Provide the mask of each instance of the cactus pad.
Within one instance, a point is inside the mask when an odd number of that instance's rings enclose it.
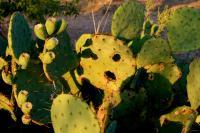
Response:
[[[124,38],[129,40],[135,38],[140,31],[142,30],[144,18],[144,7],[140,3],[132,1],[133,2],[128,2],[119,7],[114,14],[112,20],[112,35],[120,38]]]
[[[147,41],[146,41],[137,57],[137,67],[139,68],[143,67],[147,67],[147,66],[159,63],[169,63],[173,62],[173,59],[171,55],[170,49],[166,41],[160,38],[153,38]]]
[[[125,45],[123,41],[114,38],[114,37],[106,35],[95,35],[91,40],[91,44],[87,48],[82,51],[82,57],[80,63],[83,69],[83,75],[81,75],[81,78],[85,78],[89,80],[91,84],[92,84],[98,88],[105,89],[111,89],[116,90],[122,87],[123,83],[135,73],[135,68],[136,66],[135,59],[130,49]],[[87,53],[87,57],[83,56],[85,51]]]
[[[4,56],[2,57],[4,57],[6,52],[7,44],[6,38],[5,40],[0,34],[0,57]]]
[[[52,63],[48,64],[43,63],[43,65],[45,72],[46,76],[50,78],[52,80],[56,78],[56,77],[60,77],[64,74],[70,70],[71,70],[77,67],[78,63],[78,60],[74,52],[70,43],[70,40],[68,35],[66,31],[65,31],[61,33],[57,36],[58,41],[58,45],[51,51],[54,52],[55,56],[55,58]],[[46,50],[47,49],[43,50],[46,51]]]
[[[199,9],[184,7],[185,8],[181,8],[174,11],[170,17],[169,21],[167,25],[168,34],[169,44],[170,44],[173,51],[178,52],[185,52],[199,49],[200,47],[200,25],[199,27],[200,21],[200,11]]]
[[[14,57],[18,59],[21,54],[25,52],[29,53],[30,50],[32,46],[31,45],[31,32],[28,24],[22,15],[18,12],[15,12],[11,17],[9,25],[8,36],[8,45],[11,50]]]
[[[67,94],[61,94],[54,99],[51,109],[51,117],[55,133],[100,133],[100,128],[97,119],[96,119],[94,114],[87,104],[79,99],[71,95]]]
[[[27,101],[31,102],[33,106],[32,110],[31,111],[31,118],[37,122],[46,124],[46,123],[50,122],[50,113],[49,111],[51,106],[52,100],[51,98],[56,94],[61,93],[62,91],[62,86],[59,82],[55,82],[55,86],[47,80],[42,69],[41,64],[38,64],[34,62],[30,62],[30,63],[27,68],[28,69],[22,70],[18,70],[16,76],[16,84],[17,92],[18,94],[21,90],[25,90],[28,91],[28,97]],[[56,85],[56,89],[55,87]]]
[[[199,85],[200,81],[200,78],[198,77],[200,73],[200,58],[197,59],[195,59],[190,65],[189,71],[190,69],[190,71],[187,77],[187,91],[189,100],[192,108],[194,109],[198,109],[200,106],[200,83]]]

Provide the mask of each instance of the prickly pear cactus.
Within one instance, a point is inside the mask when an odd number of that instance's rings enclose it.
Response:
[[[49,82],[46,78],[42,69],[42,65],[32,61],[27,68],[28,69],[22,70],[18,70],[16,76],[16,84],[17,94],[21,92],[22,91],[26,90],[28,93],[27,101],[32,103],[33,106],[31,112],[31,118],[35,121],[40,122],[38,123],[48,124],[46,123],[50,122],[50,112],[49,112],[52,102],[52,98],[57,94],[62,92],[62,86],[59,81],[55,81],[55,84]]]
[[[152,108],[155,107],[156,110],[160,110],[161,111],[168,108],[171,104],[173,100],[173,95],[172,86],[171,84],[166,78],[159,74],[155,73],[156,74],[149,74],[148,80],[146,81],[145,82],[145,88],[146,88],[148,92],[149,98],[150,99]]]
[[[169,19],[167,26],[168,33],[168,37],[169,43],[171,47],[174,52],[185,52],[199,49],[200,47],[200,29],[199,25],[200,21],[200,10],[198,9],[186,7],[184,7],[176,10],[172,13]]]
[[[200,105],[200,83],[199,85],[200,81],[200,78],[198,76],[200,73],[200,58],[198,58],[194,60],[190,65],[189,69],[189,73],[187,77],[187,92],[190,103],[192,108],[194,109],[198,109]]]
[[[66,31],[63,31],[63,32],[56,36],[58,40],[58,43],[56,47],[52,50],[50,51],[53,52],[55,55],[55,59],[50,63],[49,64],[43,63],[43,67],[46,75],[48,77],[52,80],[57,79],[55,78],[63,76],[66,72],[72,70],[77,67],[79,62],[77,57],[72,48],[69,37]],[[45,48],[44,51],[47,51]]]
[[[139,3],[135,1],[131,1],[133,2],[128,2],[119,7],[115,12],[112,19],[112,25],[111,32],[112,30],[112,35],[118,37],[118,38],[122,38],[130,40],[136,37],[138,34],[142,29],[144,18],[144,6]]]
[[[21,53],[25,53],[23,52],[29,53],[30,50],[32,46],[31,45],[31,32],[28,24],[24,18],[19,12],[14,12],[16,13],[12,14],[9,25],[8,36],[8,44],[9,48],[12,52],[12,55],[16,58],[18,59],[20,57]]]
[[[139,68],[143,67],[147,69],[152,65],[160,63],[172,63],[173,61],[173,59],[171,55],[170,49],[166,41],[160,38],[153,38],[147,41],[146,41],[137,57],[137,67]]]
[[[176,64],[171,64],[173,63],[167,64],[159,63],[161,64],[156,64],[151,66],[147,71],[149,73],[158,73],[170,81],[171,84],[174,84],[177,80],[181,78],[182,74],[181,71]]]
[[[59,94],[53,101],[53,103],[51,109],[51,117],[55,133],[100,133],[100,129],[99,124],[94,114],[87,104],[84,102],[80,100],[80,99],[68,94]]]
[[[114,37],[106,35],[94,35],[91,40],[90,45],[85,48],[84,46],[84,50],[81,53],[81,59],[80,64],[83,69],[83,74],[79,76],[83,79],[88,79],[90,82],[92,84],[98,88],[100,88],[104,90],[109,89],[118,90],[121,86],[122,88],[124,82],[133,75],[134,75],[136,66],[135,59],[131,51],[123,42],[123,41],[116,39]]]
[[[190,130],[192,126],[193,123],[195,122],[198,112],[194,110],[187,106],[182,106],[175,108],[173,111],[167,114],[161,116],[160,119],[161,127],[164,123],[165,125],[165,120],[170,121],[176,122],[180,122],[184,127],[182,131],[182,132],[186,133],[190,132]]]

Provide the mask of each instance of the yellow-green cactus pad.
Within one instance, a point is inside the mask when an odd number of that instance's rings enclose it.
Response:
[[[200,21],[200,11],[199,9],[184,7],[185,8],[180,8],[174,11],[170,17],[167,26],[169,43],[171,47],[174,52],[185,52],[199,49],[200,47],[200,25],[199,27]]]
[[[160,38],[153,38],[147,41],[146,41],[137,57],[137,67],[139,68],[160,63],[169,63],[173,62],[173,59],[171,55],[170,48],[167,42],[164,40]]]
[[[200,58],[198,58],[194,60],[190,65],[189,70],[190,70],[188,75],[187,78],[187,91],[189,100],[192,108],[194,109],[198,109],[200,105],[200,80],[199,76],[200,72]]]
[[[112,30],[112,35],[120,38],[124,38],[129,40],[134,38],[134,37],[138,36],[138,33],[142,30],[144,18],[144,6],[139,3],[135,1],[131,1],[133,2],[128,2],[119,7],[115,12],[112,19],[112,25],[111,32]]]
[[[58,95],[53,101],[53,103],[51,109],[51,118],[53,126],[55,133],[100,133],[100,127],[97,119],[96,119],[94,114],[87,104],[79,99],[71,95],[67,94],[60,94],[62,95]]]
[[[92,84],[98,88],[103,89],[111,89],[115,90],[120,89],[125,81],[129,78],[134,75],[136,66],[136,62],[134,57],[130,49],[125,45],[123,41],[119,40],[112,36],[104,35],[94,35],[91,40],[91,44],[85,50],[81,51],[82,55],[81,59],[80,64],[83,69],[83,75],[81,75],[81,78],[84,78],[89,80],[91,84]]]

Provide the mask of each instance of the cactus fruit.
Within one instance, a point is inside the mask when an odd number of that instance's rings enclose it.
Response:
[[[130,49],[125,45],[123,41],[119,40],[114,37],[106,35],[94,35],[91,41],[91,45],[86,48],[90,50],[89,56],[91,57],[87,58],[82,54],[80,64],[83,69],[84,73],[81,76],[82,79],[88,79],[92,85],[93,85],[104,90],[109,89],[117,90],[121,88],[123,85],[123,83],[135,73],[135,65],[136,67],[135,59]],[[85,50],[83,50],[82,53],[84,53]]]
[[[53,101],[53,103],[51,109],[51,117],[55,133],[80,133],[100,133],[100,128],[97,119],[96,119],[94,114],[87,104],[84,102],[80,100],[80,99],[68,94],[59,94]]]
[[[53,37],[49,39],[45,42],[45,48],[48,50],[53,50],[58,44],[58,39],[54,37]]]
[[[23,124],[28,125],[30,124],[31,120],[31,116],[27,114],[24,114],[21,119]]]
[[[36,36],[37,37],[42,40],[45,40],[47,37],[47,32],[45,26],[42,24],[38,24],[34,26],[34,32]]]
[[[4,70],[2,70],[2,78],[5,83],[9,85],[13,85],[13,78],[14,80],[13,76],[9,71],[7,72]]]
[[[61,23],[58,30],[56,34],[57,34],[57,35],[61,33],[65,30],[66,30],[68,23],[63,19],[59,20],[62,21],[59,23]]]
[[[112,35],[117,37],[119,38],[123,38],[129,40],[135,38],[142,29],[144,18],[144,6],[139,3],[135,1],[130,1],[132,2],[128,2],[119,7],[115,12],[112,19],[112,25],[111,32],[112,30]]]
[[[27,53],[22,53],[19,58],[18,64],[21,65],[21,69],[26,69],[28,65],[30,57],[31,56]]]
[[[56,18],[52,17],[51,17],[47,19],[45,24],[46,30],[49,36],[50,35],[51,35],[56,31],[57,27],[57,22]]]
[[[43,52],[40,56],[40,57],[43,63],[46,64],[51,64],[54,60],[56,57],[54,52],[47,52],[45,53],[43,55]]]
[[[28,92],[25,90],[21,90],[18,94],[17,98],[17,102],[19,107],[23,107],[22,106],[27,100],[28,96]]]
[[[25,115],[30,114],[30,113],[32,109],[32,103],[28,102],[24,102],[26,103],[23,103],[21,109],[22,111]]]
[[[200,48],[200,37],[199,39],[200,33],[200,29],[199,25],[200,21],[200,10],[198,9],[186,7],[184,7],[176,10],[171,14],[168,22],[167,23],[168,37],[169,43],[171,47],[174,52],[186,52],[198,49]]]
[[[79,62],[79,61],[76,54],[74,52],[70,43],[70,40],[67,32],[65,31],[63,31],[63,32],[56,36],[56,37],[58,40],[58,45],[50,52],[53,52],[55,54],[55,58],[50,64],[44,63],[43,62],[43,66],[45,73],[49,80],[53,80],[64,75],[67,72],[71,70],[72,70],[78,66]],[[46,49],[45,49],[42,51],[46,51]],[[65,61],[65,63],[62,62]]]
[[[28,24],[22,15],[18,12],[12,14],[9,25],[8,36],[8,45],[11,50],[14,57],[18,59],[21,54],[25,52],[29,52],[30,51],[32,46],[31,39],[31,31]]]
[[[28,94],[27,101],[31,102],[33,106],[32,110],[31,111],[31,119],[35,121],[44,124],[48,124],[46,123],[50,122],[50,113],[49,111],[51,106],[52,100],[52,99],[56,93],[57,94],[63,92],[61,83],[58,81],[54,81],[54,83],[49,82],[46,78],[42,69],[41,64],[36,63],[38,62],[30,61],[29,65],[27,68],[27,69],[22,70],[22,69],[17,71],[16,74],[16,88],[18,96],[17,100],[19,104],[19,100],[20,93],[23,89],[24,90],[28,91]],[[22,101],[26,101],[24,100],[23,100],[27,95],[22,95],[21,100]]]
[[[198,109],[200,106],[200,95],[199,97],[200,91],[200,77],[199,79],[198,74],[200,74],[200,58],[196,58],[198,59],[193,60],[191,64],[190,65],[189,69],[189,73],[187,77],[187,92],[190,103],[192,108],[194,109]]]
[[[166,41],[160,38],[153,38],[146,41],[137,57],[137,67],[139,68],[143,67],[147,67],[147,66],[156,64],[161,63],[172,63],[173,61],[173,59],[171,55],[170,49]]]
[[[6,66],[8,64],[4,59],[0,57],[0,70],[2,70],[4,66]]]
[[[184,127],[182,131],[184,131],[184,133],[188,133],[190,130],[193,123],[195,122],[198,112],[194,110],[187,106],[182,106],[175,108],[173,111],[167,114],[161,116],[160,119],[161,127],[165,122],[165,120],[176,122],[180,122]]]

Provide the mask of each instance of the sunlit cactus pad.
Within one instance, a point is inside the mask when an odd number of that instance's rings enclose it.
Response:
[[[195,50],[200,48],[200,25],[199,27],[200,21],[200,11],[199,9],[191,8],[183,7],[185,8],[181,8],[174,11],[170,17],[169,21],[167,25],[168,35],[169,42],[171,47],[173,51],[178,52],[185,52]]]
[[[139,31],[143,30],[142,29],[144,18],[144,6],[139,3],[135,1],[131,1],[133,2],[128,2],[119,7],[115,12],[112,19],[112,28],[111,28],[113,36],[115,36],[120,38],[129,39],[127,40],[132,39],[137,36],[138,36]]]
[[[99,124],[94,114],[87,104],[84,102],[80,100],[80,99],[68,94],[60,94],[62,95],[58,95],[54,100],[51,109],[51,117],[55,133],[100,133],[100,129]]]
[[[98,88],[105,89],[111,89],[115,90],[120,89],[124,82],[133,75],[134,75],[135,71],[136,64],[134,56],[129,48],[125,45],[123,41],[119,40],[112,36],[104,35],[94,35],[92,39],[90,39],[90,45],[82,48],[86,48],[82,51],[80,64],[83,69],[83,75],[81,75],[81,78],[84,78],[89,80],[91,84],[92,84]]]
[[[198,109],[200,106],[200,76],[199,78],[200,70],[200,58],[199,58],[197,59],[196,59],[190,64],[189,73],[187,77],[187,91],[189,100],[192,108],[194,109]]]

